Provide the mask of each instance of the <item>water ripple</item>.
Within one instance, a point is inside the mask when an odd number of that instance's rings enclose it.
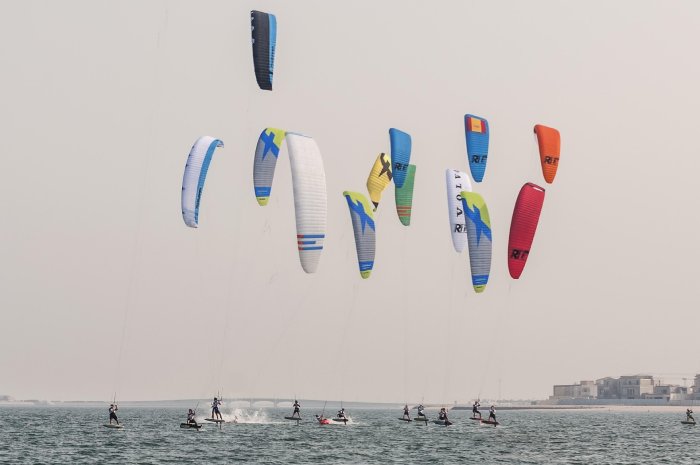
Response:
[[[173,408],[121,408],[119,414],[126,427],[121,430],[104,428],[105,409],[57,407],[0,407],[0,463],[29,464],[179,464],[193,463],[224,464],[240,463],[299,464],[331,462],[335,465],[374,464],[450,464],[479,462],[486,464],[700,464],[700,428],[680,425],[680,413],[587,411],[499,411],[503,425],[495,428],[468,420],[466,411],[451,411],[452,427],[444,427],[395,421],[398,411],[376,410],[353,410],[354,424],[319,426],[310,417],[298,426],[293,422],[283,422],[281,417],[289,412],[273,409],[251,416],[257,423],[227,424],[220,430],[209,423],[200,431],[179,429],[184,411]]]

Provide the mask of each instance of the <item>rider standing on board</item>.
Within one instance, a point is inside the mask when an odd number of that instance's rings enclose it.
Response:
[[[293,417],[300,418],[300,405],[296,399],[295,400],[293,406],[294,410],[292,416]]]
[[[480,405],[478,398],[474,403],[473,405],[472,412],[472,417],[475,418],[478,413],[478,418],[481,419],[482,417],[481,412],[477,409],[481,406]]]
[[[406,403],[403,409],[403,414],[402,419],[406,419],[410,421],[409,407]]]
[[[212,411],[211,418],[213,419],[217,418],[215,419],[223,420],[222,416],[220,412],[219,407],[222,403],[221,400],[217,399],[217,397],[214,397],[214,399],[212,403]]]
[[[116,410],[117,412],[118,408],[116,404],[110,404],[109,410],[109,423],[112,424],[112,420],[114,420],[115,421],[118,426],[120,424],[116,415]]]
[[[496,416],[496,410],[494,405],[493,405],[490,407],[488,420],[489,421],[493,420],[494,423],[497,423]]]

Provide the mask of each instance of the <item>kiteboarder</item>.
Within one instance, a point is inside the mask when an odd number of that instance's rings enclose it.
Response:
[[[340,419],[346,420],[347,419],[345,413],[344,408],[341,407],[337,414],[337,418]]]
[[[212,409],[211,418],[213,419],[217,418],[215,419],[223,420],[222,416],[220,412],[219,407],[222,403],[221,400],[217,399],[217,397],[214,397],[214,399],[212,403]]]
[[[192,424],[190,425],[198,426],[198,425],[195,419],[195,410],[191,409],[188,409],[187,420],[187,424]]]
[[[110,404],[109,410],[109,423],[112,424],[112,420],[114,420],[115,421],[118,426],[119,422],[115,412],[119,409],[118,408],[116,404]]]
[[[692,409],[688,408],[686,411],[686,417],[687,417],[686,421],[691,422],[695,422],[694,418],[692,414],[693,413]]]
[[[479,400],[478,399],[474,402],[472,410],[473,415],[471,416],[474,418],[476,418],[477,413],[480,419],[482,418],[482,414],[481,413],[478,409],[480,406]]]
[[[425,417],[424,410],[424,406],[421,404],[420,403],[417,407],[417,415],[420,417]]]
[[[410,421],[409,407],[406,403],[403,409],[403,419],[406,419]]]
[[[497,423],[496,416],[496,410],[494,405],[493,405],[490,407],[488,420],[489,421],[493,420],[494,423]]]
[[[446,408],[442,407],[444,408],[441,408],[438,415],[438,419],[433,421],[433,423],[445,426],[448,426],[452,424],[449,420]]]
[[[294,409],[292,416],[293,417],[300,418],[300,405],[296,399],[295,400],[293,405]]]

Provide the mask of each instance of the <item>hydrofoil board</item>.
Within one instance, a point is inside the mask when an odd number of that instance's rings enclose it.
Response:
[[[439,425],[443,426],[447,426],[452,425],[452,424],[453,423],[448,420],[433,420],[433,423]]]
[[[185,423],[181,423],[180,426],[182,428],[189,428],[199,430],[204,425],[199,424]]]

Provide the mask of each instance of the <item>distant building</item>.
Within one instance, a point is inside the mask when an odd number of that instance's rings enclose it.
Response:
[[[620,394],[622,399],[641,399],[646,394],[654,394],[654,381],[652,375],[634,375],[632,376],[622,376],[619,378],[620,388]]]
[[[597,399],[616,399],[620,398],[620,384],[619,379],[610,377],[600,379],[596,380],[597,390]]]
[[[667,401],[687,400],[688,398],[687,392],[688,388],[678,385],[658,384],[654,386],[653,393],[649,394],[649,393],[642,394],[642,398],[647,399],[663,400]]]
[[[590,398],[592,399],[597,398],[598,393],[597,388],[597,384],[593,381],[588,380],[586,381],[580,381],[580,389],[579,398]]]
[[[595,381],[583,381],[574,384],[553,386],[553,394],[549,399],[557,401],[579,399],[614,400],[614,399],[662,402],[678,402],[695,399],[700,400],[700,373],[694,377],[694,385],[688,387],[672,384],[662,384],[662,380],[655,383],[653,376],[649,375],[622,376],[618,378],[608,377],[602,378]]]
[[[653,393],[648,393],[642,394],[642,398],[647,399],[652,399],[670,401],[671,393],[674,387],[675,386],[664,384],[658,384],[653,387]]]
[[[669,401],[680,400],[686,400],[691,399],[687,387],[679,386],[674,386],[671,391]]]
[[[575,389],[576,385],[573,384],[569,385],[553,385],[553,394],[552,399],[572,398],[576,397],[575,396]]]
[[[671,393],[676,386],[672,385],[664,384],[658,384],[654,386],[653,390],[653,394],[658,395],[663,395],[670,396]]]
[[[597,384],[593,381],[581,381],[580,383],[568,385],[555,385],[553,388],[553,394],[552,399],[594,399],[597,395]]]

